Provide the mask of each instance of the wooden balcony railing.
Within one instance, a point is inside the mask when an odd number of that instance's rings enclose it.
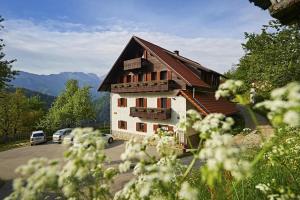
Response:
[[[125,60],[123,64],[124,66],[124,70],[128,70],[141,68],[141,67],[146,65],[147,64],[147,60],[140,57],[141,58],[136,58],[128,60]]]
[[[137,117],[147,119],[154,119],[163,120],[170,119],[171,117],[171,109],[169,108],[151,108],[135,107],[131,107],[130,110],[130,116],[135,117]]]
[[[152,92],[169,91],[169,90],[174,88],[175,85],[173,81],[171,80],[161,80],[159,81],[154,81],[134,82],[128,83],[112,84],[111,87],[111,92],[116,93],[125,93],[144,92]]]

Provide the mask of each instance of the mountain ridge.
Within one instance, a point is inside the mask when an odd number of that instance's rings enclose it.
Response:
[[[79,81],[79,86],[91,86],[91,93],[94,98],[102,95],[97,91],[99,86],[103,79],[103,75],[101,78],[95,74],[91,73],[77,72],[62,72],[57,74],[41,75],[23,71],[19,71],[19,74],[14,77],[16,78],[9,83],[14,87],[24,88],[42,93],[53,96],[57,96],[64,90],[66,82],[71,79],[75,79]]]

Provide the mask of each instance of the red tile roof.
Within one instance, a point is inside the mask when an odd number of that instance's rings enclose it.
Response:
[[[206,115],[210,113],[221,113],[225,115],[230,115],[238,112],[237,108],[236,108],[235,104],[223,99],[216,100],[215,97],[214,93],[209,92],[197,93],[195,94],[194,99],[192,93],[193,92],[185,90],[187,91],[180,91],[180,95],[184,96],[187,100],[189,100],[191,104],[195,106],[199,112],[200,112],[204,115]]]
[[[142,39],[135,36],[133,36],[134,39],[145,48],[153,54],[160,58],[161,62],[163,62],[180,76],[191,86],[210,88],[208,84],[201,80],[199,76],[192,71],[189,67],[185,65],[178,59],[176,59],[176,57],[171,55],[171,52],[156,45]]]

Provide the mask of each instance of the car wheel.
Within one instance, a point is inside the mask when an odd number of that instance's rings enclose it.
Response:
[[[30,145],[33,146],[32,142]]]
[[[109,138],[108,141],[108,143],[112,143],[113,142],[113,138]]]

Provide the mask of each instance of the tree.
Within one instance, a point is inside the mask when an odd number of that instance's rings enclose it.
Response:
[[[7,60],[4,58],[5,56],[4,52],[3,54],[3,49],[5,45],[4,46],[3,39],[0,38],[0,92],[6,85],[7,87],[7,82],[11,81],[11,80],[17,73],[17,71],[12,70],[12,66],[11,64],[17,60]],[[4,28],[1,24],[4,20],[0,15],[0,31]]]
[[[17,90],[13,93],[7,92],[3,93],[3,95],[0,99],[0,135],[2,135],[5,142],[10,135],[15,136],[19,133],[28,133],[34,129],[39,119],[44,115],[45,111],[45,104],[41,101],[39,97],[35,96],[36,97],[27,98],[24,94],[23,90],[19,89],[15,89]]]
[[[91,88],[87,87],[79,88],[77,80],[69,80],[66,84],[66,90],[59,95],[47,114],[41,121],[39,125],[41,127],[47,131],[52,132],[60,128],[67,127],[72,127],[81,126],[84,121],[93,120],[95,119],[95,111],[89,89]]]
[[[272,89],[283,86],[292,81],[300,81],[300,31],[299,26],[295,25],[287,26],[282,25],[277,21],[270,21],[270,24],[264,26],[260,34],[252,33],[245,33],[246,43],[242,44],[245,54],[240,60],[238,65],[225,74],[230,78],[238,79],[245,81],[248,87],[254,85],[258,93],[266,97]]]

